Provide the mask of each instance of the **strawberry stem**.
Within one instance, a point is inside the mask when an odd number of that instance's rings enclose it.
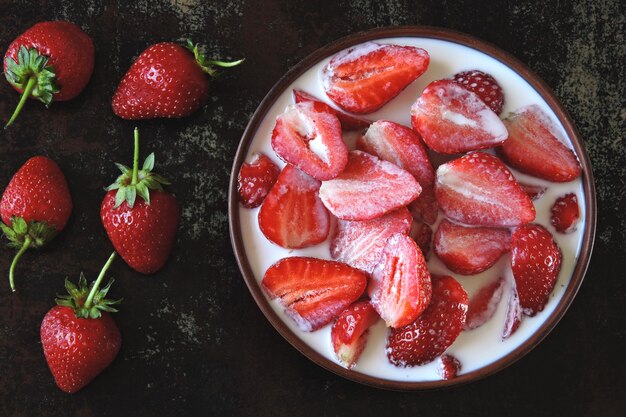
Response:
[[[11,117],[7,123],[4,128],[7,129],[16,119],[20,113],[26,101],[30,96],[34,88],[37,84],[37,76],[30,76],[26,85],[23,91],[19,102]]]
[[[133,168],[131,184],[135,186],[138,182],[138,174],[139,152],[139,136],[138,129],[139,128],[135,127],[134,132],[134,149]]]
[[[16,290],[14,283],[14,271],[17,264],[19,260],[23,254],[29,247],[32,242],[30,236],[27,235],[24,239],[24,242],[22,246],[16,254],[11,264],[9,273],[10,285],[12,291],[15,292]]]
[[[114,251],[109,258],[101,270],[99,275],[96,280],[93,284],[91,289],[85,302],[83,305],[84,308],[88,310],[90,309],[93,303],[93,298],[97,293],[100,285],[107,271],[115,258],[116,252]]]

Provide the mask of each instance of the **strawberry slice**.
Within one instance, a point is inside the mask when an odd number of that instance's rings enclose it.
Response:
[[[334,351],[338,359],[343,365],[349,369],[355,365],[364,349],[368,335],[368,329],[378,321],[379,317],[375,310],[368,301],[361,301],[352,305],[342,312],[333,325],[331,331],[331,339]]]
[[[482,101],[480,97],[452,80],[439,80],[433,82],[426,87],[411,109],[411,119],[413,128],[420,134],[428,147],[437,152],[447,154],[452,154],[494,147],[505,141],[508,135],[507,130],[498,116]]]
[[[503,327],[502,341],[508,338],[517,331],[521,323],[522,317],[522,309],[520,303],[519,296],[514,281],[509,294],[509,297],[504,328]]]
[[[431,225],[435,223],[437,219],[439,207],[435,195],[434,184],[424,185],[420,183],[422,186],[422,191],[419,197],[409,204],[408,208],[416,221],[422,221]]]
[[[430,251],[432,238],[433,233],[431,227],[427,224],[417,221],[413,221],[411,228],[409,232],[409,236],[416,242],[425,258],[428,259],[428,255]]]
[[[537,105],[532,105],[523,108],[510,115],[504,122],[509,132],[509,138],[502,146],[500,150],[503,158],[507,163],[525,173],[554,182],[565,182],[572,181],[580,175],[581,168],[574,152],[570,149],[558,138],[557,129],[548,115]]]
[[[338,220],[335,233],[330,245],[330,252],[333,259],[343,262],[351,266],[371,273],[378,262],[388,238],[395,233],[407,234],[411,227],[412,219],[411,215],[406,208],[401,208],[375,219],[359,221]]]
[[[484,227],[467,227],[455,224],[444,219],[439,225],[434,237],[434,250],[441,261],[453,272],[464,275],[473,275],[485,271],[495,264],[499,258],[509,250],[511,237],[507,229]]]
[[[412,174],[420,184],[421,186],[433,184],[435,176],[434,171],[425,146],[420,137],[409,128],[393,122],[385,120],[380,120],[371,124],[366,132],[357,141],[357,149],[361,150],[376,156],[381,159],[392,163]]]
[[[254,208],[259,206],[263,201],[276,181],[281,170],[265,155],[261,154],[255,154],[249,163],[243,163],[240,169],[238,177],[238,192],[243,206],[247,208]]]
[[[381,254],[380,261],[371,274],[371,280],[368,290],[373,306],[388,326],[396,328],[406,325],[414,321],[428,306],[431,296],[431,287],[430,274],[421,251],[415,242],[406,235],[398,233],[389,238]]]
[[[259,211],[258,218],[260,230],[268,240],[282,247],[290,249],[303,248],[321,243],[327,238],[330,228],[330,216],[320,199],[318,193],[321,183],[308,175],[292,166],[287,164],[279,176],[275,184],[271,189]]]
[[[389,361],[394,365],[400,367],[407,367],[429,363],[443,353],[456,339],[464,326],[468,304],[467,295],[460,283],[450,276],[432,276],[432,298],[429,306],[417,320],[406,326],[396,329],[391,329],[388,337],[386,353]]]
[[[556,199],[556,200],[551,209],[551,223],[558,232],[567,234],[576,230],[576,225],[580,217],[580,211],[577,200],[577,195],[570,193]]]
[[[366,275],[362,272],[342,263],[314,258],[300,257],[289,257],[281,260],[273,265],[266,271],[262,281],[262,285],[271,299],[279,298],[281,304],[285,309],[286,314],[290,316],[303,331],[314,331],[328,324],[339,314],[362,295],[365,289],[367,280]]]
[[[438,371],[439,375],[445,380],[450,380],[456,378],[461,369],[461,362],[457,358],[449,354],[445,354],[440,357],[440,359]]]
[[[504,95],[502,89],[493,76],[478,70],[471,70],[458,73],[453,76],[454,81],[455,81],[468,90],[478,95],[485,104],[494,112],[499,115],[502,111],[504,103]]]
[[[367,42],[336,54],[322,72],[322,83],[325,91],[329,98],[341,108],[350,112],[360,114],[370,113],[378,109],[395,97],[405,88],[425,72],[428,67],[430,59],[428,53],[423,49],[409,46],[385,45],[372,42]]]
[[[533,201],[537,200],[543,196],[547,190],[547,188],[539,185],[535,185],[523,183],[519,183],[520,186],[524,191],[531,199]]]
[[[319,193],[322,201],[332,214],[341,219],[348,220],[367,220],[379,217],[395,209],[405,206],[419,196],[421,189],[420,185],[410,173],[389,162],[380,160],[376,157],[360,151],[350,151],[348,162],[343,172],[333,180],[323,181]]]
[[[319,103],[323,106],[327,106],[327,111],[335,113],[340,122],[342,129],[346,131],[355,131],[367,129],[371,122],[369,121],[354,117],[343,112],[335,109],[313,96],[303,91],[294,89],[293,92],[295,103],[308,102]]]
[[[512,235],[511,265],[522,310],[525,315],[532,316],[543,310],[553,289],[561,268],[562,255],[560,250],[554,241],[551,234],[542,226],[537,224],[527,224],[516,229]]]
[[[535,209],[527,194],[523,191],[507,167],[495,156],[479,152],[474,152],[439,166],[437,170],[437,176],[435,189],[436,197],[440,207],[449,219],[465,224],[504,227],[517,226],[535,220]]]
[[[496,280],[489,283],[481,288],[469,301],[466,322],[463,330],[471,330],[480,327],[490,319],[492,318],[502,297],[504,289],[504,279],[501,277]]]
[[[343,140],[340,123],[335,113],[325,103],[305,102],[288,106],[285,112],[278,116],[272,134],[271,143],[274,150],[280,158],[319,180],[326,180],[336,177],[345,167],[347,160],[347,148]]]

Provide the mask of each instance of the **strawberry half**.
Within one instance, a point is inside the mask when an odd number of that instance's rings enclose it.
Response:
[[[517,228],[512,235],[511,265],[521,306],[524,314],[530,316],[542,311],[555,284],[561,267],[562,255],[560,250],[554,241],[551,234],[542,226],[537,224],[529,224]]]
[[[368,329],[378,321],[379,317],[375,310],[368,301],[361,301],[352,305],[342,312],[333,325],[331,331],[331,339],[334,351],[338,360],[349,369],[355,365],[364,349],[368,335]]]
[[[466,321],[464,329],[467,330],[471,330],[480,327],[490,319],[492,318],[502,297],[504,289],[504,279],[500,277],[496,280],[491,282],[479,289],[479,290],[469,301]]]
[[[528,184],[519,182],[520,186],[529,197],[533,201],[537,200],[543,196],[547,190],[547,188],[539,185]]]
[[[535,219],[535,209],[527,194],[523,191],[507,167],[495,156],[480,152],[474,152],[439,166],[437,170],[437,176],[435,189],[436,197],[440,207],[448,218],[463,224],[505,227],[516,226],[530,222]]]
[[[413,221],[409,235],[417,244],[420,248],[425,258],[427,259],[430,251],[432,238],[433,233],[431,228],[428,224],[421,222]]]
[[[467,227],[453,223],[445,219],[439,225],[434,237],[434,250],[441,261],[453,272],[464,275],[473,275],[485,271],[495,264],[499,258],[509,250],[511,237],[508,229],[503,229],[484,227]]]
[[[276,182],[265,199],[258,214],[259,228],[268,240],[282,247],[290,249],[302,248],[318,244],[327,238],[330,228],[330,218],[329,214],[319,197],[318,192],[321,183],[291,165],[287,164],[279,176]]]
[[[394,366],[407,367],[429,363],[443,353],[457,338],[464,326],[468,304],[467,294],[459,282],[449,276],[432,276],[432,297],[429,306],[417,320],[406,326],[391,330],[388,337],[386,351],[388,359]]]
[[[461,362],[457,358],[449,354],[445,354],[440,357],[440,361],[438,369],[439,374],[443,380],[450,380],[456,378],[461,369]]]
[[[432,225],[436,222],[438,215],[439,207],[435,195],[434,184],[424,185],[420,184],[422,187],[422,191],[418,197],[407,206],[416,221],[421,221],[426,223]]]
[[[581,168],[574,152],[558,139],[556,127],[548,115],[537,105],[533,105],[522,108],[510,115],[504,122],[509,132],[509,139],[502,144],[500,151],[503,158],[507,163],[525,173],[554,182],[565,182],[572,181],[580,175]]]
[[[273,149],[280,158],[319,180],[326,180],[334,178],[343,170],[347,162],[347,148],[343,140],[340,123],[335,113],[326,104],[319,102],[305,102],[288,106],[283,114],[278,116],[272,135],[271,141]]]
[[[481,99],[494,112],[499,115],[502,111],[504,103],[504,95],[502,89],[493,76],[478,70],[471,70],[458,73],[453,76],[453,80],[468,90],[478,95]]]
[[[522,317],[522,309],[520,305],[519,295],[515,286],[515,282],[513,282],[510,290],[504,326],[502,336],[502,341],[508,338],[517,331],[521,323]]]
[[[508,135],[507,130],[497,114],[492,111],[477,95],[451,80],[439,80],[433,82],[426,87],[411,109],[411,119],[413,128],[420,134],[428,147],[437,152],[447,154],[452,154],[494,147],[505,141]]]
[[[324,205],[338,218],[346,220],[367,220],[379,217],[395,209],[405,206],[416,198],[421,192],[421,186],[410,173],[389,162],[380,160],[376,157],[360,151],[350,151],[348,159],[348,163],[343,171],[335,179],[322,182],[319,194]]]
[[[322,83],[325,91],[329,98],[341,108],[350,112],[360,114],[370,113],[378,109],[395,97],[405,88],[425,72],[431,59],[424,49],[409,46],[385,45],[372,42],[367,42],[336,54],[322,72]]]
[[[238,177],[238,192],[243,206],[247,208],[254,208],[259,206],[263,201],[276,181],[281,170],[265,155],[261,154],[255,154],[249,163],[243,163],[240,169]]]
[[[403,234],[398,233],[389,238],[381,254],[380,261],[371,274],[371,280],[368,290],[373,306],[388,326],[396,328],[409,324],[419,317],[429,304],[431,297],[431,279],[425,260],[419,247],[411,238]]]
[[[580,211],[577,200],[577,195],[570,193],[556,199],[556,200],[551,208],[551,223],[559,233],[570,233],[576,230],[576,225],[580,217]]]
[[[406,208],[401,208],[375,219],[359,221],[338,220],[335,234],[330,244],[330,252],[333,259],[343,262],[351,266],[371,273],[378,262],[382,251],[389,237],[396,233],[407,234],[411,227],[412,217]]]
[[[345,264],[337,262],[313,258],[299,257],[289,257],[281,260],[273,265],[266,271],[262,281],[262,285],[271,299],[279,298],[286,312],[298,325],[304,331],[314,331],[328,324],[339,314],[362,295],[365,290],[367,278],[364,273]]]
[[[294,89],[293,92],[295,103],[310,102],[316,103],[317,106],[321,105],[323,106],[327,106],[327,111],[335,113],[340,122],[342,130],[349,131],[356,131],[365,129],[370,125],[369,121],[357,118],[335,109],[313,96],[303,91]]]

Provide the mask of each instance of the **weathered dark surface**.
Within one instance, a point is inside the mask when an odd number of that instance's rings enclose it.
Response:
[[[545,5],[516,1],[494,7],[485,2],[393,1],[314,2],[285,0],[212,2],[203,0],[33,2],[0,0],[0,46],[5,49],[16,35],[40,20],[68,19],[80,25],[95,39],[97,68],[86,90],[75,101],[55,104],[48,110],[31,101],[12,130],[0,133],[0,186],[5,187],[15,170],[30,156],[43,153],[57,160],[67,177],[74,197],[75,211],[66,230],[43,252],[26,254],[17,274],[18,293],[11,295],[4,277],[0,282],[0,416],[37,416],[356,415],[386,415],[455,416],[459,415],[608,416],[624,415],[626,383],[625,256],[626,224],[625,75],[625,6],[621,0],[555,2]],[[515,365],[485,380],[454,390],[420,393],[395,393],[372,389],[339,378],[306,360],[273,330],[251,299],[237,268],[228,239],[227,188],[232,159],[246,122],[269,88],[296,62],[314,50],[339,37],[368,28],[401,24],[423,24],[458,29],[488,41],[513,54],[538,73],[556,92],[571,113],[585,139],[596,174],[599,210],[596,246],[587,277],[576,300],[563,320],[541,345]],[[172,189],[184,207],[178,240],[168,267],[151,278],[133,272],[120,260],[111,269],[117,280],[112,294],[126,298],[121,312],[115,316],[123,334],[123,348],[114,364],[84,390],[72,396],[61,393],[53,383],[39,344],[39,324],[67,275],[75,279],[82,269],[93,279],[112,249],[98,218],[103,187],[117,176],[112,161],[131,162],[132,127],[140,126],[144,153],[156,150],[158,171],[175,181]],[[118,81],[133,60],[150,43],[187,37],[203,43],[220,58],[248,58],[245,64],[214,82],[211,101],[198,115],[179,121],[163,120],[130,123],[113,116],[109,102]],[[4,80],[0,84],[0,119],[7,120],[18,98]],[[0,270],[5,277],[13,252],[1,249]]]

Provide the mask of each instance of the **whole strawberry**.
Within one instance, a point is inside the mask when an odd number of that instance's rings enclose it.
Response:
[[[150,154],[146,159],[140,171],[138,166],[139,154],[139,142],[138,131],[135,127],[134,156],[133,169],[121,164],[116,164],[122,173],[112,185],[110,185],[101,206],[101,218],[105,229],[115,249],[129,266],[139,272],[146,274],[154,273],[163,267],[167,260],[174,241],[180,218],[180,208],[174,196],[163,191],[162,185],[171,183],[162,177],[152,172],[154,165],[154,153]]]
[[[22,93],[21,99],[12,116],[5,127],[11,125],[19,114],[26,101],[30,97],[37,99],[49,106],[53,100],[62,101],[73,99],[84,89],[92,74],[94,65],[94,46],[91,38],[76,25],[65,21],[49,21],[37,23],[14,40],[10,45],[4,57],[4,73],[9,83],[18,91]]]
[[[209,81],[206,75],[215,76],[216,72],[215,67],[232,67],[240,64],[243,60],[228,62],[208,60],[198,50],[198,46],[188,40],[186,47],[170,42],[154,44],[143,51],[124,76],[119,85],[112,99],[113,112],[121,118],[133,120],[159,118],[178,118],[187,116],[193,113],[207,100],[209,92]]]
[[[66,278],[65,285],[69,295],[59,297],[56,301],[58,305],[49,310],[41,324],[40,335],[45,357],[57,385],[64,392],[75,393],[86,385],[111,364],[119,352],[121,341],[120,332],[112,317],[107,313],[118,311],[112,306],[122,301],[104,299],[113,283],[112,279],[104,288],[99,289],[105,274],[115,257],[114,251],[101,271],[95,282],[88,286],[85,277],[81,272],[78,288]]]
[[[38,248],[44,246],[58,233],[63,230],[70,216],[72,209],[72,200],[66,180],[58,165],[52,160],[43,156],[36,156],[28,160],[16,173],[5,190],[0,201],[0,213],[3,222],[0,226],[10,242],[10,246],[18,249],[10,268],[10,281],[11,289],[15,292],[14,279],[14,270],[23,253],[30,248]]]

